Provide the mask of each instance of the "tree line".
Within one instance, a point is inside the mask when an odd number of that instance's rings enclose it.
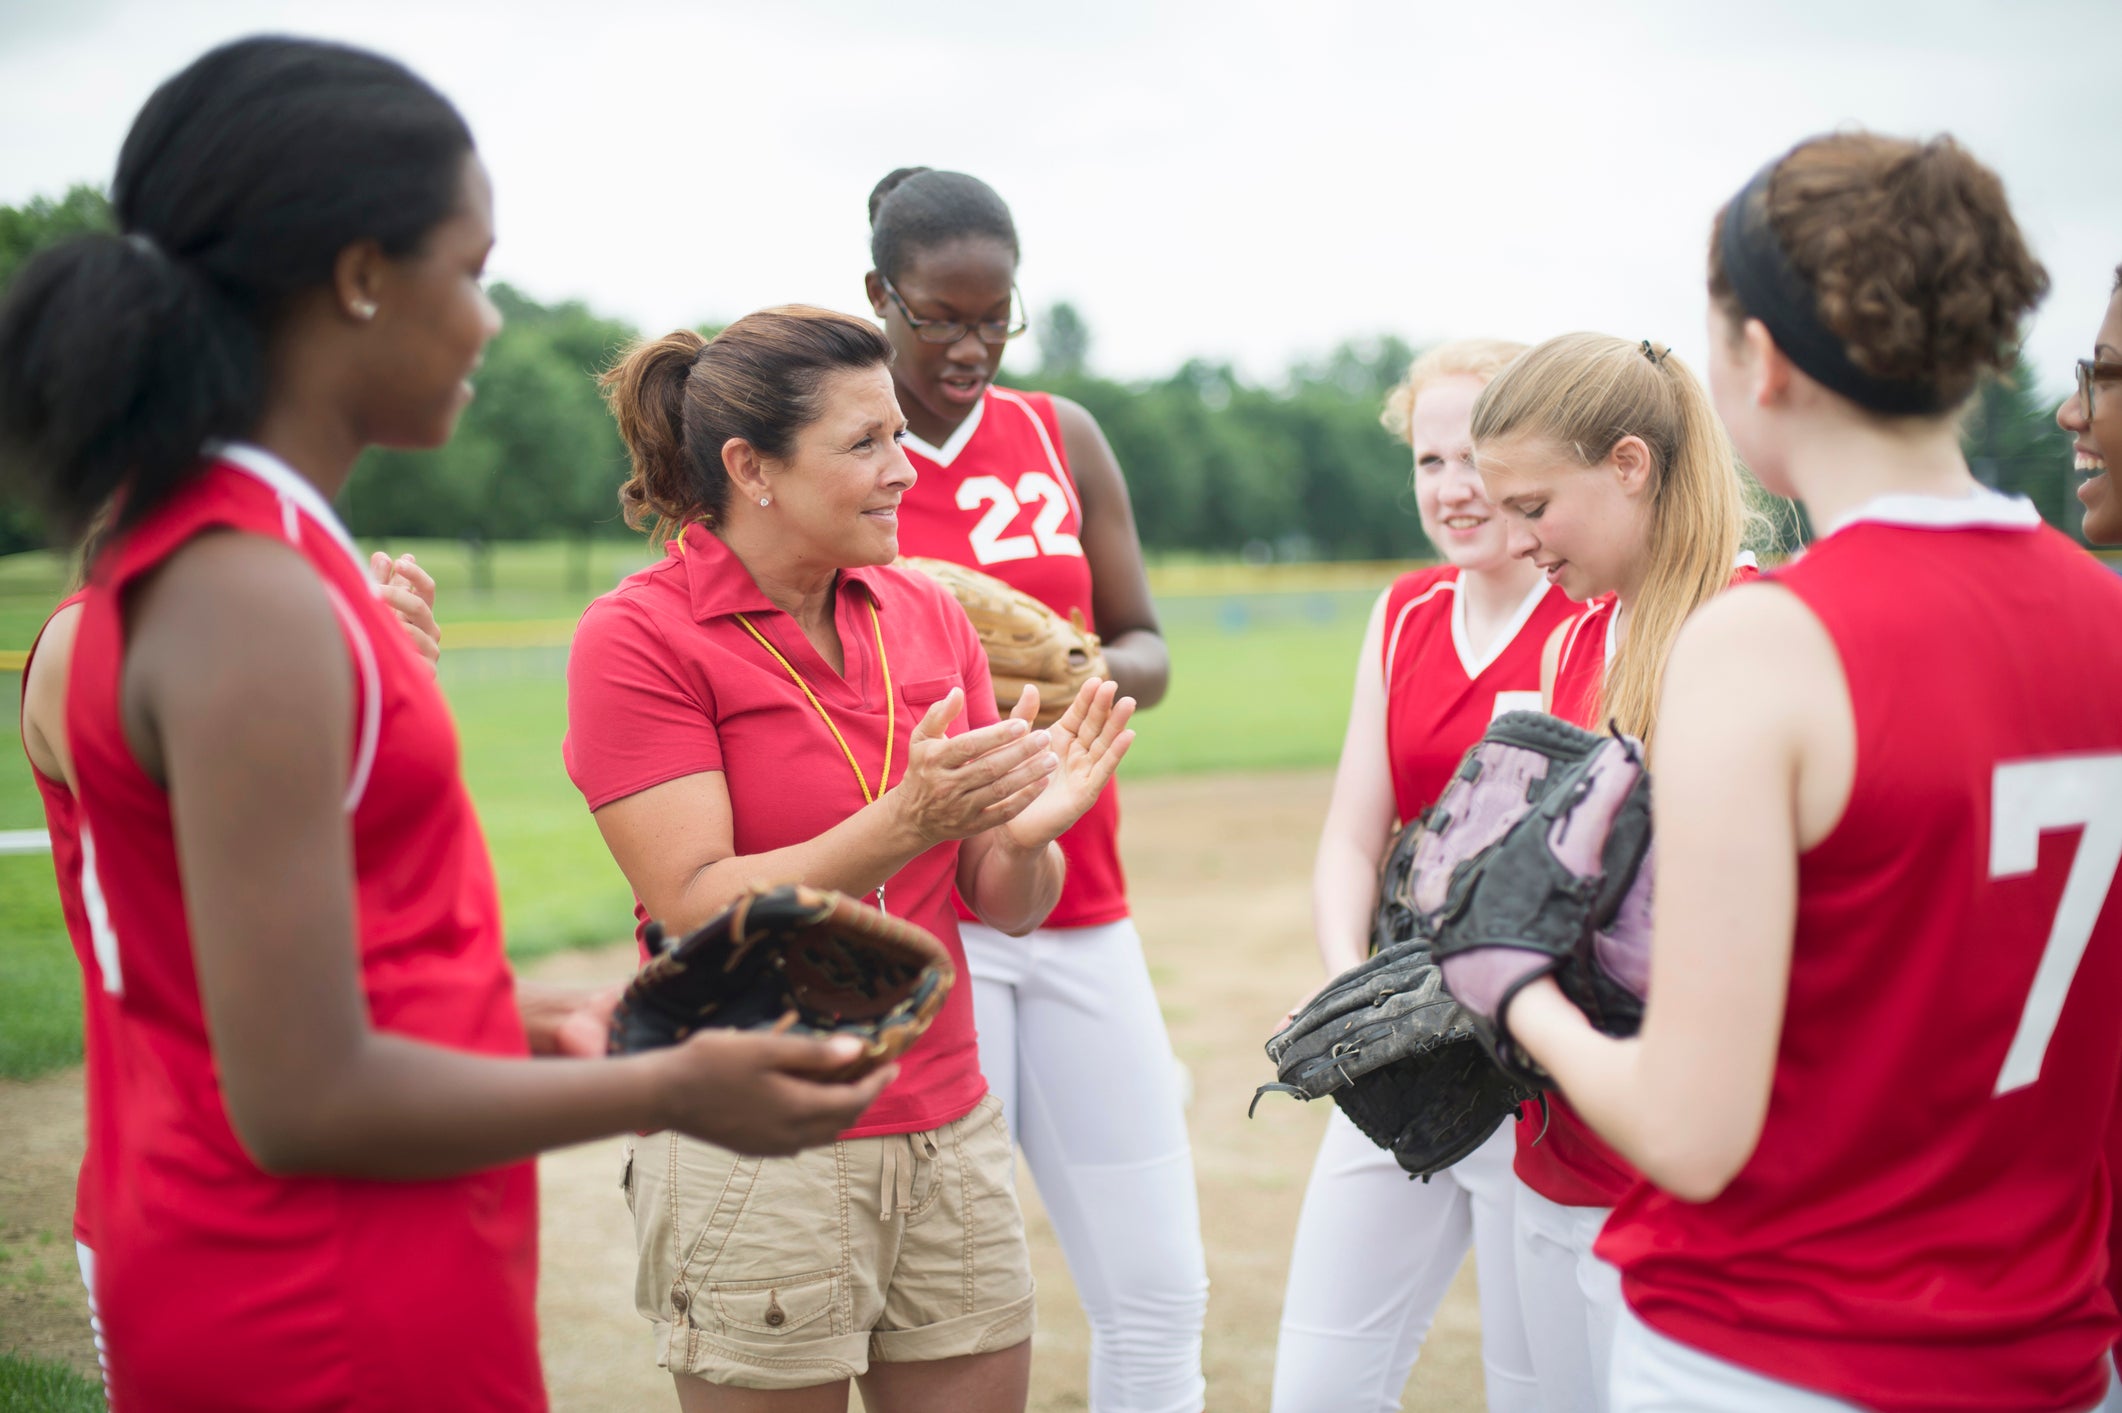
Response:
[[[1072,397],[1097,417],[1127,475],[1143,543],[1153,552],[1287,559],[1404,558],[1427,552],[1413,513],[1409,454],[1377,420],[1386,391],[1402,376],[1415,350],[1395,337],[1346,342],[1322,359],[1298,362],[1276,383],[1249,382],[1226,363],[1192,359],[1164,378],[1119,382],[1091,371],[1091,333],[1076,309],[1060,303],[1035,322],[1036,362],[1014,348],[1002,382]],[[506,540],[627,536],[616,498],[627,460],[594,379],[639,332],[576,301],[545,305],[502,283],[490,291],[506,322],[476,376],[478,392],[449,445],[426,452],[372,450],[363,456],[341,497],[340,510],[359,537],[456,537],[475,547]],[[1964,445],[1982,480],[2030,497],[2050,522],[2077,533],[2068,448],[2023,359],[2014,379],[1987,386],[1967,417]],[[76,186],[63,197],[0,208],[0,289],[33,251],[75,232],[111,229],[108,202],[94,187]],[[0,502],[0,553],[39,547],[46,541],[33,510],[12,498]]]

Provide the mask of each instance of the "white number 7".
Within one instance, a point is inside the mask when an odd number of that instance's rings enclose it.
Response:
[[[1993,1091],[1998,1096],[2030,1084],[2037,1078],[2072,981],[2084,955],[2122,856],[2122,755],[2109,754],[1999,763],[1993,775],[1990,877],[2001,878],[2025,875],[2036,869],[2041,833],[2080,826],[2084,827],[2025,1006]]]

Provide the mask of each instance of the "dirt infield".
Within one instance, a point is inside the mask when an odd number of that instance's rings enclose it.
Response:
[[[1317,980],[1308,931],[1308,868],[1329,784],[1321,774],[1154,779],[1127,787],[1123,841],[1137,916],[1178,1055],[1191,1069],[1196,1093],[1190,1115],[1212,1281],[1205,1352],[1212,1410],[1265,1410],[1290,1239],[1324,1112],[1273,1099],[1248,1123],[1244,1109],[1267,1066],[1258,1044],[1289,1002]],[[540,1167],[543,1198],[541,1308],[546,1364],[556,1412],[673,1407],[668,1378],[655,1368],[648,1328],[632,1310],[632,1230],[618,1186],[618,1145],[602,1142],[548,1155]],[[28,1084],[0,1084],[0,1120],[14,1139],[0,1159],[0,1347],[93,1368],[67,1230],[81,1126],[78,1071]],[[1039,1413],[1084,1409],[1088,1335],[1056,1243],[1026,1183],[1040,1305],[1031,1407]],[[1462,1272],[1437,1320],[1403,1406],[1447,1413],[1481,1408],[1477,1317],[1470,1269]],[[630,947],[549,958],[533,973],[555,980],[619,975],[630,966]]]

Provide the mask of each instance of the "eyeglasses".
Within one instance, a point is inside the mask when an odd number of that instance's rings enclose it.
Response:
[[[1011,294],[1014,321],[981,321],[976,324],[954,321],[923,319],[915,316],[889,279],[884,278],[883,286],[918,339],[928,344],[945,345],[959,342],[970,332],[976,332],[981,342],[991,345],[1001,345],[1027,331],[1030,322],[1021,313],[1021,296],[1013,284]]]
[[[2122,380],[2122,363],[2095,359],[2081,359],[2076,361],[2077,392],[2086,417],[2090,418],[2093,414],[2093,390],[2095,383]]]

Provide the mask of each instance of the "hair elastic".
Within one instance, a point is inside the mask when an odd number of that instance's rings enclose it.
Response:
[[[1781,158],[1762,167],[1726,206],[1721,233],[1720,267],[1747,315],[1761,321],[1784,354],[1814,381],[1864,408],[1887,415],[1928,415],[1944,411],[1937,387],[1927,382],[1880,378],[1864,371],[1851,360],[1843,343],[1818,317],[1816,295],[1808,281],[1792,266],[1768,219],[1769,188]]]

